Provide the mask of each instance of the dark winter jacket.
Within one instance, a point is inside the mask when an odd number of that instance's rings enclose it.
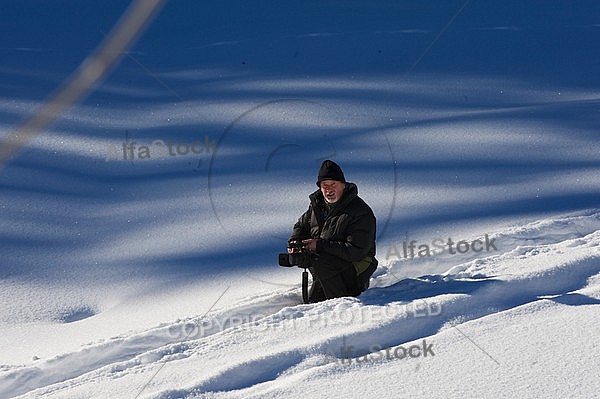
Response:
[[[347,183],[341,201],[335,204],[327,204],[320,189],[309,195],[310,203],[309,208],[298,220],[293,228],[290,240],[299,240],[311,238],[317,238],[317,263],[324,262],[335,265],[342,269],[353,266],[359,275],[369,268],[371,275],[378,264],[375,258],[376,246],[375,242],[376,232],[376,219],[371,209],[358,195],[358,189],[355,183]]]

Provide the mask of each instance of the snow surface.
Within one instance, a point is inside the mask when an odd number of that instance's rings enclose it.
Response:
[[[593,398],[600,391],[600,335],[596,323],[600,315],[600,48],[600,10],[595,2],[362,1],[248,2],[197,2],[180,0],[168,3],[110,76],[0,168],[0,398],[421,398]],[[5,137],[52,94],[104,37],[128,5],[115,1],[62,5],[30,0],[5,2],[0,17],[0,138]],[[337,160],[378,217],[378,268],[367,291],[357,298],[342,298],[309,305],[301,304],[300,270],[276,267],[276,260],[297,217],[306,209],[321,160]],[[206,153],[123,160],[107,159],[111,145],[151,146],[153,141],[195,144]],[[480,244],[481,251],[418,252],[448,241]],[[413,241],[415,251],[404,256],[403,247]]]

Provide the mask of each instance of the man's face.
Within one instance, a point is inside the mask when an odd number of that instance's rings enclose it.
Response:
[[[334,203],[338,202],[341,198],[345,187],[345,184],[339,181],[331,180],[322,180],[320,186],[321,191],[327,203]]]

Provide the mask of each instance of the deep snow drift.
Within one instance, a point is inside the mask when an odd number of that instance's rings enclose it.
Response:
[[[510,228],[494,237],[504,242],[525,243],[490,256],[458,264],[446,273],[398,280],[393,271],[402,269],[402,262],[393,262],[374,277],[374,287],[360,297],[331,300],[319,304],[301,305],[298,288],[278,289],[269,294],[251,295],[229,306],[216,306],[204,315],[168,323],[143,331],[126,333],[84,346],[79,350],[18,367],[5,367],[0,378],[1,397],[30,392],[22,397],[136,397],[218,397],[352,397],[361,392],[372,397],[391,397],[390,392],[407,392],[430,397],[593,397],[600,387],[595,367],[600,359],[596,323],[600,301],[600,212],[537,222],[525,226]],[[469,379],[486,383],[466,383]]]
[[[490,4],[478,2],[301,2],[296,4],[226,1],[215,4],[181,1],[168,3],[111,75],[0,169],[0,397],[98,398],[399,397],[595,397],[598,393],[600,273],[600,78],[598,74],[600,11],[592,1]],[[306,208],[320,162],[328,157],[339,163],[378,217],[378,267],[369,290],[357,298],[343,298],[310,305],[300,304],[300,270],[279,268],[275,262],[296,219]],[[0,18],[4,33],[0,38],[0,138],[5,137],[58,87],[101,40],[127,6],[118,1],[62,7],[45,2],[7,2]]]

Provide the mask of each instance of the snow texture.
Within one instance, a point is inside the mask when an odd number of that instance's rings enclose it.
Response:
[[[600,124],[600,9],[593,1],[449,1],[443,2],[403,1],[198,2],[184,0],[167,3],[109,76],[0,168],[0,398],[587,398],[598,397],[600,356]],[[65,5],[28,0],[6,2],[0,15],[0,140],[7,137],[69,78],[121,16],[128,4],[114,0]],[[299,270],[275,265],[296,219],[305,210],[323,159],[336,160],[377,215],[377,254],[380,264],[371,281],[371,288],[357,298],[342,298],[302,305]]]

